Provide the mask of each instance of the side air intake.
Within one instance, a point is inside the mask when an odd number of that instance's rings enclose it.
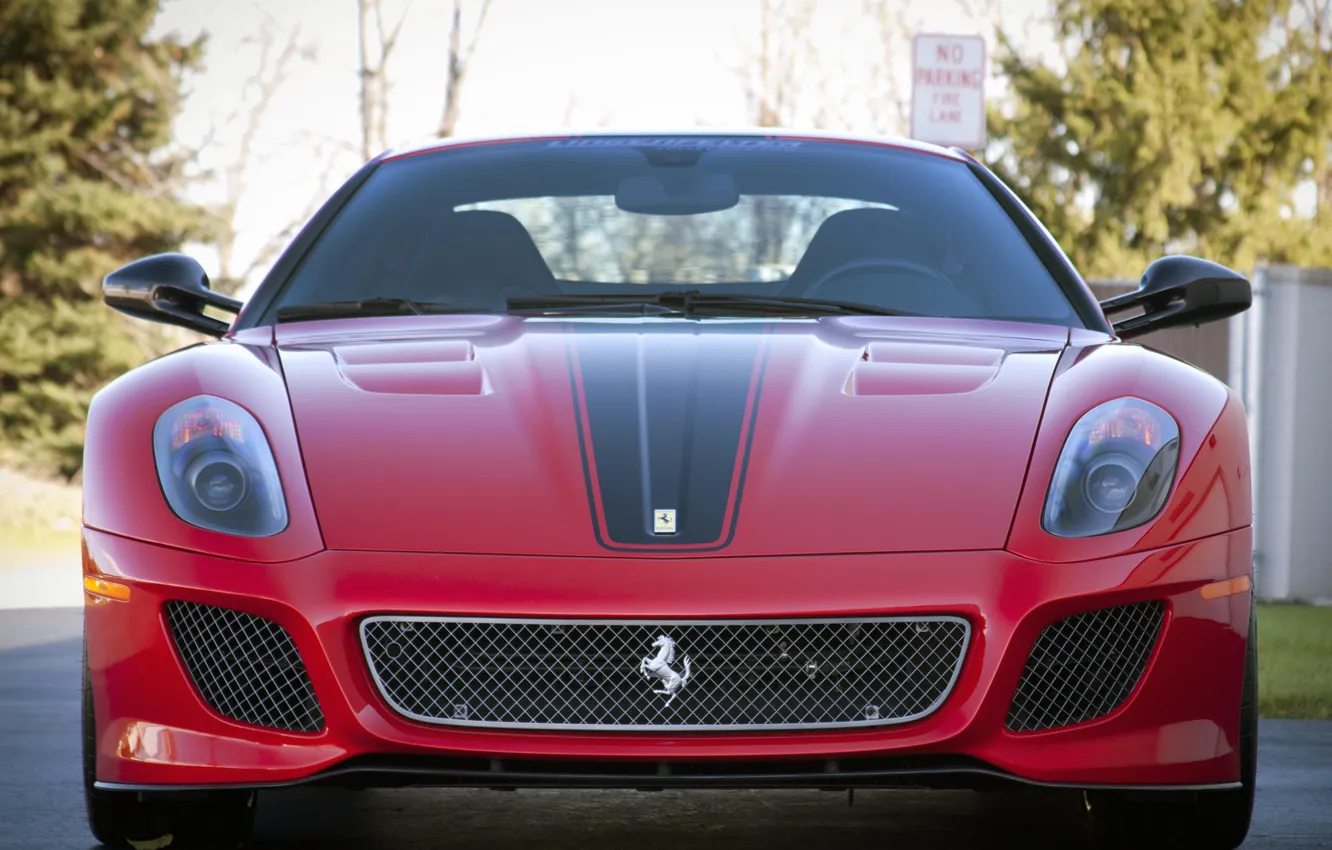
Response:
[[[1060,620],[1045,628],[1035,642],[1007,715],[1006,728],[1016,732],[1029,732],[1073,725],[1108,715],[1124,703],[1141,678],[1158,637],[1164,615],[1165,603],[1153,601],[1100,609]]]
[[[173,601],[166,604],[166,617],[177,649],[194,684],[206,702],[220,714],[243,723],[288,731],[315,732],[324,728],[324,718],[305,667],[289,634],[277,622],[234,610],[190,602]]]

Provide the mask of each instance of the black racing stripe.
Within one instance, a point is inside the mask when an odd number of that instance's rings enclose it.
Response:
[[[749,441],[742,442],[756,407],[755,364],[766,337],[749,329],[743,333],[710,332],[666,327],[625,334],[623,327],[608,332],[597,326],[581,326],[573,334],[591,445],[583,447],[590,505],[601,544],[610,548],[648,546],[664,550],[727,545],[738,509],[740,489],[734,475],[742,474]],[[651,514],[663,509],[676,510],[676,534],[655,534]],[[600,495],[605,527],[596,522],[593,491]],[[588,464],[589,449],[596,467]]]

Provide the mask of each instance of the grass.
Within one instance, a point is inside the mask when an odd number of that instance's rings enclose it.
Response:
[[[66,558],[77,558],[79,550],[79,532],[81,521],[81,496],[79,487],[62,483],[38,480],[8,469],[0,468],[0,569],[45,563]]]
[[[79,531],[34,532],[30,529],[16,528],[0,525],[0,574],[7,569],[21,569],[46,565],[62,565],[79,561],[81,544]]]
[[[0,468],[0,527],[17,530],[22,529],[35,533],[75,529],[79,528],[81,513],[81,491],[79,486],[33,478],[13,470]]]
[[[1260,605],[1258,613],[1259,625],[1259,666],[1260,712],[1263,717],[1332,719],[1332,608],[1295,605]]]

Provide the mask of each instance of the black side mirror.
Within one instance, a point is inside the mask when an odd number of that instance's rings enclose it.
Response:
[[[123,266],[107,275],[103,282],[103,300],[107,305],[128,315],[150,321],[181,326],[213,336],[223,336],[230,328],[230,324],[203,314],[205,307],[210,306],[234,313],[240,312],[243,302],[212,291],[205,271],[194,258],[178,253],[164,253],[146,257]]]
[[[1100,306],[1107,315],[1141,307],[1142,313],[1113,324],[1113,329],[1120,338],[1128,338],[1171,327],[1202,324],[1227,318],[1247,310],[1253,301],[1250,282],[1237,272],[1212,262],[1187,255],[1171,255],[1159,259],[1150,264],[1144,273],[1137,291],[1113,297],[1101,302]]]

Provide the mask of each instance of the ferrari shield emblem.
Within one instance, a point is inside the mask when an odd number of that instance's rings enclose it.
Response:
[[[660,509],[654,511],[653,518],[653,530],[655,534],[672,534],[676,533],[676,511],[672,509]]]

